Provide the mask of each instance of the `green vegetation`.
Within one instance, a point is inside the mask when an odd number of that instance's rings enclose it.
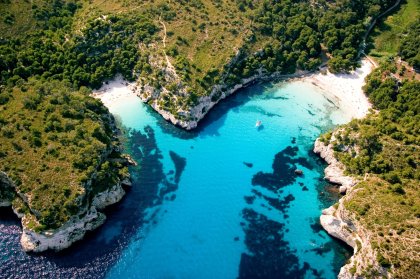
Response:
[[[374,70],[367,78],[364,90],[376,110],[361,120],[354,120],[337,131],[334,143],[337,157],[346,167],[348,173],[364,179],[351,192],[351,198],[346,200],[344,205],[371,236],[370,240],[372,247],[377,253],[377,261],[383,267],[389,270],[394,278],[415,278],[419,274],[420,258],[418,252],[418,244],[420,220],[420,200],[419,191],[420,171],[419,167],[420,157],[420,81],[416,80],[416,73],[407,73],[405,61],[397,62],[393,58],[398,54],[412,66],[419,68],[420,21],[418,20],[420,12],[420,2],[413,0],[407,0],[398,11],[388,17],[376,28],[372,37],[374,48],[368,53],[380,62],[380,67]],[[379,275],[371,270],[364,270],[361,275],[367,277],[375,277]],[[331,142],[331,133],[322,138],[327,142]],[[356,273],[355,266],[350,272]]]
[[[401,41],[401,44],[399,48],[399,52],[402,58],[406,61],[412,66],[417,69],[420,69],[420,48],[418,44],[419,40],[420,32],[420,18],[418,18],[417,21],[410,25],[406,31]]]
[[[273,0],[250,1],[204,0],[185,1],[139,0],[49,0],[17,1],[1,0],[0,5],[0,115],[0,167],[17,185],[19,192],[30,198],[25,202],[19,197],[14,200],[14,206],[33,217],[27,222],[38,230],[59,227],[88,203],[94,193],[104,190],[126,172],[111,160],[103,160],[113,147],[111,121],[106,110],[96,101],[87,96],[90,91],[85,87],[96,88],[119,72],[128,80],[136,80],[143,86],[148,85],[157,90],[156,104],[176,115],[180,108],[187,111],[197,104],[199,97],[209,95],[214,85],[220,84],[227,90],[244,78],[260,73],[292,73],[298,70],[314,70],[320,65],[322,51],[329,57],[328,66],[334,72],[348,71],[356,67],[361,40],[370,21],[392,4],[391,0],[348,1],[344,0],[327,1]],[[382,168],[378,155],[383,149],[382,134],[378,135],[373,124],[356,122],[356,126],[366,127],[365,144],[375,149],[362,156],[363,160],[344,157],[353,172],[374,171],[362,161],[377,162],[374,167]],[[388,108],[392,102],[400,106],[396,96],[411,96],[411,85],[405,85],[392,93],[389,86],[383,89],[374,87],[371,99],[378,98],[377,107]],[[410,147],[418,140],[416,131],[408,132],[417,123],[389,120],[395,122],[396,129],[385,135]],[[405,171],[382,178],[391,181],[410,179],[417,174],[407,167],[411,164],[397,162]],[[393,186],[396,193],[410,193],[404,187]],[[97,181],[87,183],[95,172]],[[389,107],[391,112],[401,107]],[[412,42],[408,41],[404,45],[413,46]],[[411,117],[407,109],[405,118]],[[406,57],[413,57],[410,51]],[[213,96],[215,102],[220,96]]]
[[[87,96],[89,92],[85,87],[76,92],[70,88],[70,84],[64,82],[54,81],[45,83],[33,79],[14,87],[3,89],[0,94],[0,147],[1,161],[0,170],[6,173],[15,184],[17,192],[26,196],[29,200],[23,203],[19,195],[13,203],[23,210],[27,207],[27,218],[33,221],[33,229],[40,230],[57,228],[68,220],[73,215],[84,212],[86,203],[93,197],[88,194],[99,190],[95,188],[106,189],[117,182],[121,165],[104,160],[110,153],[116,143],[113,139],[112,122],[107,110],[100,101]],[[92,176],[98,170],[97,180],[102,183],[90,183]],[[109,176],[100,175],[104,170]]]
[[[420,16],[420,2],[417,0],[404,0],[402,3],[400,8],[395,12],[389,15],[379,22],[373,31],[372,37],[370,39],[372,45],[369,54],[382,61],[386,61],[389,57],[394,56],[401,51],[400,45],[402,40],[411,38],[411,36],[406,36],[407,31],[411,29],[410,25],[417,21]]]
[[[312,70],[321,64],[321,47],[332,57],[327,64],[333,72],[347,71],[356,68],[358,48],[370,18],[377,15],[391,4],[392,0],[364,1],[318,1],[313,5],[305,1],[294,0],[280,1],[222,1],[218,0],[174,1],[109,1],[105,4],[101,1],[54,0],[34,2],[29,8],[24,1],[5,1],[1,4],[5,11],[12,11],[0,25],[0,29],[9,30],[0,41],[0,83],[14,84],[20,79],[26,80],[33,75],[46,80],[69,80],[76,88],[82,86],[98,87],[119,72],[128,80],[142,78],[143,85],[150,85],[159,90],[165,88],[170,91],[169,95],[161,94],[158,103],[163,109],[176,113],[179,107],[187,110],[198,102],[198,97],[210,94],[213,85],[222,83],[229,87],[234,85],[242,78],[248,77],[261,71],[267,73],[292,73],[299,69]],[[176,72],[176,77],[168,78],[167,61],[172,64]],[[20,14],[12,12],[18,9],[25,9],[24,15],[27,21],[23,21]],[[26,30],[25,36],[14,35],[13,30]],[[184,93],[177,94],[182,88]]]
[[[375,107],[382,111],[378,114],[371,114],[363,120],[352,120],[345,132],[340,133],[338,137],[340,144],[361,147],[360,151],[354,150],[340,153],[340,160],[345,163],[349,172],[360,175],[367,173],[382,174],[382,178],[392,183],[399,182],[404,178],[420,178],[415,162],[420,158],[412,157],[418,154],[418,145],[420,141],[419,126],[420,116],[419,112],[420,104],[420,83],[416,81],[405,81],[400,87],[394,78],[389,76],[383,79],[383,68],[374,71],[369,77],[365,90]],[[391,146],[398,146],[396,149]]]
[[[344,203],[345,207],[355,214],[355,218],[373,235],[372,246],[378,253],[378,261],[384,268],[391,268],[395,278],[415,278],[419,271],[420,258],[415,243],[419,236],[420,204],[420,171],[419,167],[420,157],[420,82],[415,80],[411,81],[407,80],[400,82],[392,76],[392,65],[383,65],[368,76],[366,85],[364,89],[375,108],[381,110],[370,114],[362,120],[354,120],[336,132],[335,149],[337,158],[344,163],[349,174],[366,178],[352,190],[351,198]]]
[[[89,20],[79,34],[75,35],[69,39],[68,34],[73,15],[78,5],[69,3],[68,4],[56,5],[50,11],[46,12],[47,16],[44,30],[32,33],[24,39],[17,39],[5,40],[0,46],[0,57],[2,57],[0,64],[1,75],[0,81],[5,84],[7,80],[11,85],[19,79],[27,79],[32,76],[38,76],[43,79],[54,80],[68,80],[76,87],[87,85],[94,87],[99,87],[105,79],[110,79],[120,72],[127,80],[134,80],[133,69],[140,73],[143,67],[137,47],[138,42],[150,40],[151,35],[158,29],[147,19],[141,15],[112,16]],[[52,26],[58,27],[51,30]],[[58,18],[61,20],[56,24]],[[61,3],[59,0],[54,3]]]

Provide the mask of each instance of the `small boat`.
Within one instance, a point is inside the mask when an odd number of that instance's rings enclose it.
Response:
[[[303,171],[299,169],[297,169],[293,172],[297,175],[303,175]]]
[[[259,120],[257,120],[255,127],[257,127],[261,126],[262,122]]]

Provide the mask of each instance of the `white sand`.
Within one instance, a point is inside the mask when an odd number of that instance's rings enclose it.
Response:
[[[362,118],[367,114],[371,106],[362,89],[365,77],[371,72],[374,67],[367,59],[363,59],[360,68],[349,74],[334,74],[327,72],[326,74],[317,73],[301,79],[317,86],[325,92],[326,97],[330,99],[340,107],[349,120],[352,118]],[[106,107],[110,108],[119,101],[125,98],[132,98],[135,94],[135,83],[130,83],[124,80],[120,74],[116,78],[103,85],[99,90],[93,91],[92,96],[101,100]]]
[[[365,84],[364,79],[370,73],[374,67],[367,59],[362,60],[361,67],[356,69],[355,71],[349,74],[333,74],[329,72],[326,74],[318,73],[302,79],[311,82],[323,90],[328,95],[327,97],[332,99],[344,112],[350,118],[360,118],[364,117],[372,106],[368,100],[361,87]]]
[[[107,108],[111,108],[116,102],[120,101],[124,98],[131,98],[135,95],[134,90],[135,84],[125,81],[121,75],[117,75],[113,80],[109,81],[102,86],[99,90],[94,90],[92,93],[92,97],[100,99]]]

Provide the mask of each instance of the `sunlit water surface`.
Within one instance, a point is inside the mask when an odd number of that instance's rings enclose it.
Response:
[[[338,198],[329,192],[330,187],[322,180],[324,164],[311,152],[315,138],[332,126],[349,121],[348,117],[314,85],[300,80],[287,83],[257,85],[241,92],[216,106],[201,123],[197,131],[187,132],[172,126],[134,96],[122,98],[109,107],[126,131],[126,151],[133,156],[140,166],[131,168],[133,186],[123,201],[107,210],[108,221],[105,225],[65,252],[26,256],[19,247],[20,226],[11,213],[0,215],[0,277],[28,278],[33,277],[116,278],[335,278],[350,252],[320,229],[319,220],[321,209],[330,205]],[[302,176],[295,175],[294,169],[304,170]],[[257,120],[262,122],[261,127],[254,127]]]

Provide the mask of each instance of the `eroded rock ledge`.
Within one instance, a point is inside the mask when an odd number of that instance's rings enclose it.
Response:
[[[353,187],[358,183],[357,178],[344,175],[345,166],[335,158],[333,146],[331,143],[326,144],[318,138],[315,143],[313,151],[327,162],[328,166],[325,170],[325,179],[330,182],[345,188],[346,195],[341,198],[338,203],[328,208],[323,210],[320,218],[320,222],[322,226],[330,235],[343,241],[353,248],[353,255],[348,263],[341,268],[338,278],[343,279],[360,278],[355,274],[363,274],[363,270],[369,269],[377,271],[378,276],[380,275],[386,278],[390,277],[386,270],[377,262],[376,252],[372,248],[370,241],[371,237],[370,232],[363,227],[356,219],[352,213],[344,207],[345,202],[351,199],[353,194],[358,190]]]
[[[298,70],[293,74],[282,74],[277,72],[269,74],[264,69],[260,69],[258,74],[243,79],[238,83],[233,86],[229,86],[223,83],[214,85],[211,89],[210,94],[206,96],[199,97],[196,105],[191,107],[186,110],[179,108],[176,115],[169,111],[159,106],[159,102],[161,99],[161,95],[170,91],[163,87],[158,90],[146,83],[141,79],[137,81],[137,85],[133,91],[143,102],[147,103],[162,116],[165,120],[169,121],[173,124],[187,130],[191,130],[197,127],[198,123],[217,103],[241,89],[261,81],[270,81],[278,79],[286,79],[302,77],[313,72],[309,71]],[[187,91],[185,87],[174,71],[170,71],[170,67],[164,67],[160,69],[167,74],[165,76],[168,82],[171,81],[176,80],[178,87],[178,91],[171,94],[175,96],[185,96]]]
[[[341,193],[345,193],[349,189],[353,187],[357,182],[356,178],[349,176],[344,175],[345,166],[335,158],[334,153],[334,146],[330,143],[327,145],[318,138],[315,142],[313,151],[317,154],[329,164],[324,171],[326,180],[333,184],[339,185],[341,189],[340,190]]]
[[[120,182],[110,188],[96,195],[92,202],[92,204],[83,217],[73,216],[73,218],[58,229],[54,231],[49,231],[38,233],[27,228],[26,223],[27,221],[24,215],[18,216],[22,218],[23,231],[20,241],[23,249],[27,252],[42,252],[50,249],[58,251],[67,248],[76,241],[81,240],[88,231],[91,231],[97,228],[105,222],[106,216],[102,213],[97,211],[120,201],[125,194]]]
[[[0,183],[3,192],[0,201],[0,207],[6,207],[11,206],[17,217],[21,219],[22,227],[22,233],[20,241],[23,250],[27,252],[42,252],[48,250],[53,250],[58,251],[69,247],[75,242],[82,239],[87,232],[94,230],[105,222],[106,216],[99,211],[107,207],[120,201],[126,193],[122,186],[131,186],[131,184],[129,176],[119,180],[116,184],[101,192],[97,193],[89,203],[80,209],[78,214],[71,217],[71,219],[56,230],[49,230],[38,232],[30,229],[31,216],[20,211],[20,209],[12,205],[12,200],[17,194],[24,202],[27,198],[22,194],[17,192],[12,182],[4,172],[0,172]],[[4,192],[5,188],[9,192]]]

